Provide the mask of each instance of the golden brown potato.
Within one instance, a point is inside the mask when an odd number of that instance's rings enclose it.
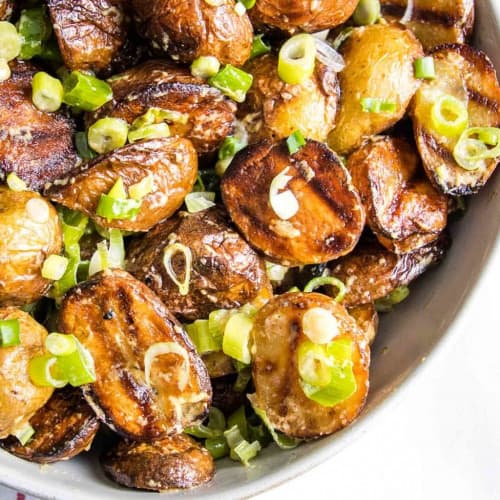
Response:
[[[70,208],[87,214],[101,226],[132,231],[146,231],[157,223],[173,214],[182,204],[186,195],[191,191],[197,176],[197,156],[194,148],[189,140],[177,137],[146,140],[127,145],[103,156],[99,156],[79,171],[74,171],[68,182],[54,184],[46,191],[46,195],[54,201]],[[130,219],[117,219],[109,220],[97,215],[96,211],[102,194],[107,194],[119,178],[122,178],[126,189],[148,177],[152,175],[154,189],[143,198],[137,217]]]
[[[210,312],[217,309],[230,309],[239,307],[253,300],[262,288],[270,288],[261,259],[239,234],[231,226],[225,211],[215,207],[191,214],[183,212],[159,225],[143,237],[129,246],[127,270],[147,285],[163,300],[173,314],[187,320],[207,318]],[[167,271],[163,262],[165,249],[174,244],[180,244],[189,248],[192,256],[190,271],[189,290],[185,296],[181,294],[178,286]],[[186,260],[183,252],[177,252],[172,259],[172,269],[177,280],[183,281],[186,271]]]
[[[28,314],[13,307],[0,308],[0,320],[17,319],[20,327],[20,345],[0,348],[0,439],[5,438],[16,431],[20,430],[30,419],[47,401],[53,393],[53,387],[38,387],[33,384],[28,374],[28,364],[33,357],[45,354],[44,342],[48,332]]]
[[[252,59],[244,69],[253,75],[253,84],[246,97],[245,102],[240,105],[238,111],[238,116],[245,125],[249,135],[249,142],[253,143],[266,138],[277,140],[287,137],[296,130],[300,130],[305,137],[325,143],[329,131],[333,128],[340,92],[336,73],[330,70],[324,65],[317,63],[314,75],[301,84],[291,85],[284,82],[279,78],[277,71],[278,60],[274,55],[268,54]]]
[[[370,350],[362,332],[345,308],[324,295],[316,293],[288,293],[274,298],[258,312],[251,335],[251,346],[255,394],[248,397],[255,407],[265,411],[272,426],[277,430],[291,436],[302,438],[312,438],[330,434],[343,428],[355,419],[363,407],[368,390],[368,374],[370,358]],[[357,387],[354,393],[345,400],[331,407],[324,406],[308,398],[303,391],[300,381],[297,352],[301,344],[308,339],[303,329],[303,318],[306,312],[314,308],[319,308],[330,312],[338,328],[338,334],[333,340],[351,340],[353,369]]]
[[[367,223],[382,244],[395,253],[408,253],[436,239],[446,226],[448,209],[447,197],[436,190],[420,171],[420,160],[414,146],[402,139],[380,136],[366,143],[349,157],[347,167],[351,173],[353,182],[358,190],[367,215]]]
[[[437,49],[432,54],[434,61],[437,78],[433,80],[426,80],[416,94],[412,108],[412,115],[415,137],[426,173],[435,186],[450,195],[467,195],[479,191],[493,173],[498,163],[498,158],[486,160],[483,166],[475,170],[465,170],[456,163],[453,156],[453,151],[458,137],[447,138],[433,130],[430,120],[431,108],[436,99],[443,94],[451,95],[467,105],[470,127],[500,127],[500,87],[493,65],[484,53],[467,45],[448,45]]]
[[[378,314],[373,303],[370,303],[353,307],[347,309],[349,314],[354,318],[360,330],[363,332],[366,342],[370,345],[372,344],[377,334],[379,321]]]
[[[208,482],[213,478],[215,471],[215,465],[212,456],[194,440],[188,436],[181,434],[148,443],[136,443],[125,441],[121,441],[111,448],[105,451],[101,458],[101,464],[106,475],[110,479],[126,487],[157,491],[192,488]]]
[[[211,400],[211,387],[207,371],[185,332],[158,297],[140,282],[124,271],[114,270],[96,274],[88,281],[72,289],[66,296],[61,306],[59,321],[61,332],[74,334],[94,358],[97,381],[83,388],[85,397],[100,419],[122,436],[141,441],[152,441],[183,430],[186,426],[195,425],[203,420]],[[160,351],[149,360],[144,356],[155,343]]]
[[[240,15],[235,11],[235,0],[222,0],[215,5],[205,0],[131,0],[138,21],[140,25],[140,32],[147,38],[151,40],[153,46],[161,49],[168,53],[173,59],[188,63],[201,56],[214,56],[223,64],[243,65],[250,55],[253,36],[253,29],[247,14]]]
[[[372,303],[377,299],[385,297],[392,291],[400,286],[407,285],[430,267],[440,262],[444,257],[450,245],[450,240],[447,234],[443,232],[438,239],[422,247],[411,253],[397,255],[389,251],[377,243],[362,243],[350,254],[329,264],[330,274],[341,280],[346,286],[346,295],[341,304],[347,307],[352,307]],[[336,290],[331,294],[337,294]]]
[[[314,32],[332,28],[345,22],[353,14],[359,0],[257,0],[255,5],[250,11],[251,20],[255,27],[261,30],[267,27],[275,28],[291,34],[299,31]]]
[[[62,112],[50,113],[41,112],[32,104],[31,95],[31,85],[32,77],[39,69],[31,64],[20,62],[10,62],[12,77],[0,83],[0,181],[10,172],[15,172],[31,189],[41,190],[45,184],[63,176],[76,166],[77,157],[72,140],[74,129],[73,121]]]
[[[99,422],[93,411],[85,401],[82,396],[80,389],[69,387],[55,391],[47,403],[37,411],[30,421],[35,433],[30,441],[24,446],[14,437],[10,437],[0,443],[0,446],[9,452],[21,458],[38,463],[51,463],[72,458],[80,453],[89,449],[99,427]]]
[[[411,99],[420,85],[420,81],[414,77],[414,61],[423,56],[422,47],[411,31],[399,24],[376,24],[355,29],[341,47],[346,66],[340,74],[341,101],[337,114],[336,125],[329,135],[328,143],[338,154],[346,154],[360,146],[365,138],[379,133],[393,125],[403,117]],[[363,112],[361,99],[381,99],[397,106],[394,111],[374,112]]]
[[[464,43],[472,31],[474,20],[474,0],[413,0],[413,7],[410,21],[406,24],[415,34],[422,44],[425,50],[429,50],[439,45],[447,43]],[[381,0],[381,8],[384,18],[390,21],[399,21],[403,16],[408,4],[408,0]]]
[[[128,23],[121,0],[87,0],[83,2],[72,0],[48,0],[47,3],[56,36],[65,66],[72,70],[91,70],[97,72],[107,67],[119,53],[126,41]]]
[[[0,21],[3,20],[8,20],[11,16],[14,4],[13,0],[0,0]]]
[[[6,186],[0,186],[0,306],[13,305],[25,305],[36,301],[41,298],[50,286],[51,282],[41,276],[41,270],[43,263],[48,256],[54,254],[60,254],[62,250],[62,234],[60,222],[57,213],[51,204],[35,192],[26,191],[20,192],[11,191]]]
[[[103,116],[111,116],[121,118],[130,123],[150,109],[155,107],[183,114],[186,122],[176,121],[169,124],[172,135],[186,137],[191,140],[199,154],[216,150],[227,135],[232,134],[236,104],[225,96],[217,89],[206,84],[203,80],[193,77],[187,68],[180,67],[168,62],[152,60],[116,76],[109,80],[114,95],[112,100],[94,113],[86,115],[87,126]]]
[[[232,374],[236,372],[236,369],[234,365],[233,360],[222,351],[218,351],[207,353],[202,355],[202,359],[204,363],[211,378],[217,378]],[[213,403],[216,407],[215,403]]]
[[[325,262],[350,252],[359,239],[365,220],[365,215],[357,192],[351,182],[350,176],[337,157],[325,144],[310,140],[293,155],[289,155],[286,140],[275,143],[265,141],[246,148],[235,156],[221,182],[222,198],[232,219],[249,242],[272,259],[285,265],[300,265]],[[281,219],[271,206],[270,197],[271,184],[274,178],[285,171],[291,178],[286,186],[298,202],[298,211],[287,220]]]

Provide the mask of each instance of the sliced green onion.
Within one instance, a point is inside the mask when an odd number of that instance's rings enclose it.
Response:
[[[485,167],[485,160],[500,157],[500,128],[492,127],[473,127],[465,130],[460,137],[454,149],[453,154],[456,162],[463,168],[467,170],[475,170]]]
[[[318,387],[318,388],[327,386],[331,382],[332,376],[332,364],[324,346],[308,341],[301,343],[298,349],[298,369],[300,377],[306,383]]]
[[[304,292],[308,293],[313,291],[320,287],[325,286],[332,286],[338,289],[335,301],[340,303],[344,299],[346,292],[346,287],[344,283],[340,280],[334,277],[330,276],[321,276],[312,279],[308,282],[304,288]]]
[[[293,177],[288,175],[289,167],[287,167],[274,177],[270,185],[269,192],[269,202],[273,210],[280,219],[287,220],[294,216],[299,211],[299,205],[295,196],[291,190],[285,189],[288,183]]]
[[[261,444],[257,441],[250,443],[244,439],[236,425],[224,432],[224,435],[230,449],[230,455],[231,459],[241,461],[245,466],[249,466],[249,461],[256,456],[261,449]]]
[[[427,56],[425,57],[419,58],[415,60],[414,65],[415,77],[421,79],[435,79],[436,77],[435,69],[434,60],[432,56]]]
[[[22,43],[22,39],[14,25],[6,21],[0,21],[0,58],[8,62],[16,58],[20,54]]]
[[[255,6],[256,0],[238,0],[239,3],[243,4],[243,5],[247,11],[251,9]]]
[[[207,450],[212,456],[216,460],[224,457],[228,455],[230,451],[229,447],[224,436],[219,436],[215,437],[210,437],[206,439],[204,445]]]
[[[7,319],[3,320],[0,320],[0,347],[4,348],[9,347],[20,345],[21,342],[20,337],[20,325],[18,319]]]
[[[60,207],[59,214],[61,221],[63,233],[63,240],[66,251],[68,254],[68,249],[72,249],[78,243],[85,232],[88,222],[88,216],[87,216],[80,212],[71,210],[65,207]]]
[[[115,199],[123,199],[123,200],[127,199],[127,193],[124,185],[123,178],[120,176],[112,187],[110,191],[108,192],[108,196]]]
[[[316,54],[316,44],[313,36],[309,34],[303,33],[292,37],[285,42],[279,51],[278,66],[278,76],[285,82],[291,84],[300,84],[305,80],[311,77],[314,71]]]
[[[297,152],[300,148],[306,144],[306,141],[303,136],[300,130],[295,130],[286,140],[287,146],[290,154],[293,154]]]
[[[102,241],[97,244],[97,248],[91,258],[88,271],[89,277],[99,272],[109,268],[109,256],[108,249],[107,245],[105,241]]]
[[[212,86],[219,89],[227,96],[240,103],[244,102],[246,95],[252,84],[253,78],[251,74],[247,73],[242,70],[231,65],[228,64],[214,76],[208,79],[208,83]]]
[[[194,191],[186,195],[184,202],[189,213],[194,213],[205,210],[214,206],[215,194],[214,192],[208,192]]]
[[[125,249],[123,235],[119,229],[111,228],[109,231],[109,245],[108,252],[109,268],[118,268],[123,269],[125,266]]]
[[[191,65],[190,69],[192,75],[199,78],[206,79],[216,75],[220,69],[220,63],[216,57],[212,56],[201,56],[194,60]]]
[[[29,377],[34,384],[41,387],[47,387],[62,388],[68,383],[68,378],[61,378],[65,375],[64,370],[58,370],[58,358],[52,355],[44,355],[32,358],[29,363],[28,370]],[[53,372],[57,372],[54,376]]]
[[[4,59],[0,58],[0,82],[3,82],[7,80],[11,77],[11,70],[8,61]]]
[[[12,435],[16,437],[22,446],[25,446],[31,439],[35,433],[35,431],[33,427],[28,423],[27,422],[24,426],[17,430],[12,433]]]
[[[154,139],[161,138],[170,137],[170,129],[167,123],[160,123],[148,125],[141,128],[136,129],[128,131],[128,139],[130,143],[133,143],[145,139]]]
[[[253,322],[245,313],[236,313],[231,316],[225,326],[222,348],[225,354],[245,364],[250,364],[251,358],[249,347],[249,343],[250,333],[253,327]]]
[[[103,154],[112,151],[125,145],[127,141],[129,128],[127,122],[119,118],[106,117],[98,120],[88,128],[88,143],[91,148],[99,154]]]
[[[175,342],[160,342],[152,345],[148,348],[144,356],[144,365],[145,381],[147,385],[151,386],[151,370],[154,359],[159,356],[167,354],[173,354],[181,357],[183,362],[181,366],[178,368],[177,379],[178,388],[182,391],[186,386],[189,380],[190,372],[190,361],[188,353],[185,348]]]
[[[55,356],[64,356],[69,355],[76,351],[77,347],[77,344],[74,336],[58,333],[50,333],[45,340],[45,346],[49,353]]]
[[[245,15],[246,11],[246,9],[244,5],[239,0],[235,3],[234,8],[235,13],[241,17],[241,16]]]
[[[38,72],[33,76],[32,83],[32,99],[33,103],[40,111],[47,112],[56,112],[61,106],[63,98],[63,87],[61,81],[45,72]]]
[[[132,199],[117,199],[103,194],[100,198],[96,213],[99,216],[111,220],[117,219],[124,220],[133,219],[138,213],[140,209],[141,203],[140,201]]]
[[[43,278],[56,281],[62,278],[64,275],[68,266],[69,261],[66,257],[58,255],[49,255],[45,260],[42,266],[41,273]]]
[[[221,343],[215,340],[210,333],[209,328],[209,320],[196,320],[196,321],[185,326],[187,333],[195,346],[197,351],[200,355],[211,352],[216,352],[221,350]]]
[[[343,29],[340,33],[339,33],[332,43],[332,47],[336,50],[338,50],[343,43],[349,38],[354,31],[354,28],[350,27]]]
[[[164,249],[163,264],[167,273],[173,282],[178,286],[179,292],[182,296],[188,295],[189,290],[192,262],[192,253],[190,248],[180,243],[171,243]],[[173,257],[178,253],[182,253],[184,257],[184,280],[180,281],[173,268],[172,261]]]
[[[238,373],[237,378],[233,385],[233,390],[236,392],[244,392],[249,383],[252,378],[252,372],[250,366],[246,366],[239,370]]]
[[[247,144],[247,140],[243,140],[239,137],[233,136],[227,136],[221,146],[218,152],[218,156],[219,160],[223,160],[229,158],[233,158],[236,154],[238,152],[244,148]]]
[[[352,366],[352,341],[348,340],[340,340],[332,342],[325,347],[321,346],[329,356],[331,375],[331,381],[325,386],[320,387],[309,383],[301,377],[300,383],[305,395],[310,399],[325,407],[332,407],[344,401],[354,394],[357,389],[357,385]]]
[[[269,420],[265,411],[256,407],[251,396],[249,396],[249,399],[255,412],[264,424],[271,435],[274,441],[278,446],[280,448],[284,450],[292,449],[298,446],[302,441],[300,439],[287,436],[284,434],[274,429]]]
[[[88,133],[80,131],[75,134],[75,144],[78,154],[82,159],[86,160],[90,160],[96,157],[97,153],[93,151],[90,147],[88,143],[87,134]]]
[[[208,427],[210,428],[219,430],[222,433],[226,427],[226,420],[224,415],[222,411],[212,405],[209,411],[208,422]]]
[[[466,129],[468,121],[468,113],[466,105],[463,102],[451,95],[444,94],[438,97],[431,107],[431,126],[437,133],[446,137],[454,137],[460,135]]]
[[[213,437],[222,436],[226,425],[226,421],[223,413],[216,407],[212,406],[209,411],[208,420],[207,425],[201,424],[197,426],[192,426],[185,429],[184,428],[184,432],[195,437],[202,438],[209,438]]]
[[[254,36],[251,50],[250,59],[269,53],[271,49],[270,45],[266,44],[263,39],[263,34]]]
[[[382,298],[375,301],[375,307],[378,312],[389,312],[392,310],[393,306],[398,304],[403,301],[409,296],[410,292],[409,288],[406,286],[400,286],[391,292],[386,296]]]
[[[240,430],[241,435],[244,439],[248,440],[248,427],[245,409],[244,405],[242,405],[228,417],[227,422],[227,428],[230,429],[235,426]]]
[[[222,347],[222,341],[224,334],[225,327],[229,318],[235,312],[228,310],[221,309],[210,312],[208,320],[208,326],[209,332],[213,339]]]
[[[64,102],[69,105],[85,111],[94,111],[112,99],[113,93],[109,84],[89,74],[78,71],[72,71],[63,83],[64,93]]]
[[[132,130],[140,129],[153,124],[158,124],[166,121],[174,123],[186,124],[189,118],[188,114],[156,107],[148,108],[148,111],[134,120],[130,128]]]
[[[19,178],[15,172],[12,172],[7,175],[6,181],[8,186],[10,190],[18,192],[25,191],[27,190],[27,186],[25,182],[21,179]]]
[[[386,112],[391,113],[395,112],[397,108],[397,103],[383,99],[377,98],[361,98],[360,102],[363,112],[372,113],[384,113]]]
[[[141,200],[149,194],[155,189],[154,182],[154,176],[151,174],[149,174],[142,179],[142,180],[137,183],[130,186],[128,190],[131,199],[137,200]]]
[[[49,39],[52,33],[52,25],[46,11],[46,7],[42,6],[23,10],[18,23],[18,29],[19,33],[22,37],[22,45],[19,57],[22,59],[29,60],[36,56],[42,56],[46,43]]]
[[[289,270],[289,267],[267,261],[265,261],[265,265],[267,277],[272,281],[279,282],[283,281],[286,275]]]
[[[72,386],[75,387],[95,382],[96,380],[94,361],[91,355],[85,347],[79,342],[77,338],[72,335],[76,344],[76,350],[69,355],[63,356],[57,358],[57,365]]]
[[[65,274],[61,278],[61,279],[55,282],[51,290],[51,296],[55,298],[62,297],[67,291],[75,286],[78,282],[78,271],[80,263],[80,246],[77,244],[70,248],[71,254]],[[68,247],[65,251],[68,252]]]
[[[379,0],[360,0],[354,12],[352,17],[355,24],[359,26],[370,25],[376,23],[380,19],[381,15],[381,8]]]

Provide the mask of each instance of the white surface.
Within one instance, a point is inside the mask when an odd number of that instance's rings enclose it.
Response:
[[[258,496],[258,500],[270,500],[286,498],[306,498],[314,492],[314,499],[331,498],[342,500],[366,499],[375,500],[419,500],[423,499],[484,500],[500,499],[500,360],[500,323],[498,282],[500,278],[500,255],[496,255],[493,272],[482,285],[462,329],[449,346],[418,377],[390,411],[377,416],[370,429],[343,451],[311,471],[265,494]]]

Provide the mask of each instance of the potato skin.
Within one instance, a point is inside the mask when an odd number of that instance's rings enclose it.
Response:
[[[33,104],[31,98],[31,85],[32,77],[40,69],[29,63],[13,61],[9,64],[12,73],[12,77],[0,83],[0,181],[10,172],[15,172],[32,190],[41,190],[45,184],[63,176],[77,165],[77,157],[72,140],[74,129],[74,122],[62,112],[46,113],[39,111]]]
[[[25,425],[30,419],[49,399],[54,391],[52,387],[38,387],[33,384],[28,374],[28,368],[29,362],[33,357],[45,354],[44,342],[48,332],[28,314],[14,307],[0,308],[0,320],[15,319],[19,320],[21,344],[17,346],[0,348],[0,409],[0,439],[5,438]]]
[[[251,335],[251,347],[253,367],[253,377],[256,393],[249,397],[253,405],[265,411],[270,422],[275,429],[288,435],[301,438],[312,438],[330,434],[339,430],[353,421],[358,415],[364,405],[369,386],[368,375],[370,359],[370,351],[363,334],[345,308],[324,295],[316,293],[287,293],[274,298],[258,312]],[[353,361],[353,369],[357,384],[356,392],[346,400],[332,407],[325,407],[307,398],[300,385],[296,354],[299,345],[307,338],[302,330],[302,316],[309,308],[319,307],[330,311],[339,323],[340,334],[336,339],[350,339],[354,342]]]
[[[257,0],[255,5],[250,11],[250,15],[253,25],[260,30],[274,28],[287,33],[292,34],[298,31],[314,32],[335,27],[345,22],[352,14],[357,6],[358,0],[285,0]]]
[[[90,280],[72,289],[65,297],[61,307],[59,319],[60,331],[74,334],[94,358],[97,378],[96,382],[83,387],[84,396],[99,418],[122,436],[139,441],[152,441],[183,430],[186,426],[195,425],[204,418],[211,400],[211,387],[207,371],[187,335],[159,298],[144,285],[122,270],[107,270],[92,276]],[[144,355],[151,345],[160,342],[174,342],[186,350],[190,363],[187,384],[181,391],[178,384],[179,355],[165,354],[153,361],[151,372],[151,386],[146,384],[144,369]]]
[[[452,196],[473,194],[479,191],[493,173],[499,162],[498,158],[486,160],[485,167],[474,170],[465,170],[455,163],[452,152],[458,138],[448,138],[434,132],[429,125],[430,110],[437,97],[443,93],[452,95],[467,105],[470,127],[500,127],[500,87],[495,70],[491,62],[484,53],[467,45],[452,44],[441,46],[432,52],[435,64],[437,79],[424,82],[415,96],[411,111],[415,138],[427,176],[438,189]]]
[[[137,20],[141,26],[140,31],[147,38],[151,40],[153,46],[161,49],[168,53],[173,59],[188,63],[201,56],[214,56],[223,64],[243,65],[250,55],[253,36],[253,29],[247,14],[241,16],[234,10],[235,0],[222,0],[219,6],[213,6],[204,0],[192,0],[188,2],[184,0],[131,0]]]
[[[210,312],[217,309],[230,309],[239,307],[255,298],[262,288],[270,288],[261,259],[239,234],[231,226],[227,214],[219,208],[215,207],[191,214],[183,212],[157,226],[141,239],[134,242],[129,246],[127,268],[129,272],[149,286],[163,301],[173,314],[186,320],[207,318]],[[188,247],[192,255],[191,275],[188,294],[183,296],[167,272],[163,263],[164,248],[173,243],[179,243]],[[177,276],[185,276],[185,257],[179,252],[172,260],[174,270]]]
[[[10,437],[0,443],[0,446],[10,453],[32,462],[41,463],[51,463],[72,458],[82,452],[89,449],[99,427],[99,422],[93,411],[85,401],[82,396],[80,389],[68,386],[63,389],[55,391],[47,403],[34,414],[29,423],[34,428],[35,433],[30,441],[23,447],[15,437]]]
[[[415,34],[422,44],[425,50],[428,51],[439,45],[447,43],[464,43],[472,32],[474,21],[474,0],[414,0],[413,12],[410,21],[406,24]],[[390,21],[397,21],[402,17],[408,4],[408,0],[381,0],[381,9],[383,17]]]
[[[245,66],[245,70],[253,75],[254,80],[251,88],[247,93],[245,101],[238,107],[238,117],[243,121],[249,134],[249,142],[253,143],[266,138],[277,140],[287,137],[296,130],[300,130],[305,137],[322,142],[326,141],[328,133],[334,126],[336,112],[340,95],[337,74],[317,61],[315,71],[312,77],[297,85],[291,85],[284,82],[279,78],[277,71],[278,58],[271,54],[267,54],[253,59]]]
[[[408,142],[402,139],[381,136],[366,143],[349,157],[347,166],[352,176],[353,182],[360,194],[367,216],[367,223],[382,244],[395,253],[407,253],[435,240],[447,225],[448,204],[447,197],[434,188],[428,180],[420,173],[420,160],[414,147]]]
[[[55,202],[87,214],[101,226],[132,231],[146,231],[162,220],[170,216],[182,205],[185,195],[191,191],[197,176],[197,153],[189,140],[177,137],[145,140],[127,145],[95,159],[79,171],[74,171],[67,182],[54,184],[46,191],[46,195]],[[117,180],[121,177],[127,190],[131,185],[139,182],[150,174],[154,180],[154,190],[143,198],[139,212],[135,218],[110,220],[100,217],[96,213],[101,195],[108,193]]]
[[[0,21],[3,20],[9,20],[13,10],[14,4],[13,0],[0,0]]]
[[[421,83],[414,75],[414,61],[424,55],[420,44],[411,31],[399,24],[378,24],[356,28],[340,48],[347,66],[339,75],[342,96],[337,114],[336,126],[329,134],[328,143],[338,154],[347,154],[360,146],[365,138],[379,133],[393,125],[403,117],[411,99]],[[392,112],[371,113],[363,111],[360,101],[363,98],[374,98],[383,99],[396,104],[396,110]]]
[[[100,459],[102,468],[108,478],[126,487],[157,491],[191,488],[207,483],[212,479],[215,473],[215,464],[209,452],[187,435],[181,434],[148,443],[136,443],[123,440],[104,452]]]
[[[450,245],[450,238],[446,233],[442,233],[438,239],[410,253],[396,255],[375,242],[362,243],[350,254],[329,264],[330,274],[341,280],[346,286],[346,295],[341,303],[347,308],[373,303],[376,299],[383,298],[399,286],[407,285],[430,267],[440,262],[444,257]]]
[[[123,2],[119,0],[87,0],[83,2],[72,0],[48,0],[47,3],[54,30],[65,66],[72,70],[91,70],[97,72],[107,67],[118,54],[124,45],[127,37],[128,22],[125,14]]]
[[[366,341],[370,346],[375,339],[378,331],[379,320],[378,313],[373,303],[368,303],[366,304],[352,307],[347,309],[348,313],[354,318],[360,330],[363,332]]]
[[[264,141],[246,148],[237,154],[226,171],[221,182],[221,192],[224,203],[232,219],[249,243],[267,255],[270,259],[285,265],[301,265],[325,262],[350,252],[359,239],[365,220],[365,215],[357,192],[351,182],[350,176],[337,157],[325,144],[309,140],[295,155],[290,155],[285,140],[275,143]],[[286,221],[279,218],[270,205],[269,192],[272,180],[289,166],[288,175],[293,176],[286,188],[291,189],[299,204],[299,209],[296,215]]]
[[[219,90],[208,85],[202,80],[192,76],[188,68],[180,67],[168,62],[152,60],[112,77],[109,81],[114,93],[113,100],[106,104],[97,111],[86,115],[86,123],[88,127],[98,119],[107,116],[121,118],[130,123],[153,107],[179,112],[187,115],[187,124],[170,123],[171,135],[185,137],[191,140],[198,153],[206,153],[216,150],[221,144],[226,136],[232,134],[236,109],[235,103],[223,95]]]
[[[12,191],[5,186],[0,186],[0,306],[16,305],[21,306],[34,302],[41,298],[50,286],[51,282],[41,276],[41,269],[44,261],[49,255],[62,253],[62,232],[60,222],[56,211],[52,205],[37,193],[29,191],[18,192]]]

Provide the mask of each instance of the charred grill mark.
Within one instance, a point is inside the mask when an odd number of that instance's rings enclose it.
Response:
[[[467,94],[470,100],[471,100],[482,106],[491,110],[498,113],[500,105],[498,101],[491,99],[483,94],[474,89],[467,87]]]
[[[418,21],[433,24],[437,24],[452,28],[457,24],[462,24],[462,15],[458,14],[454,15],[448,12],[440,12],[414,7],[411,21]],[[385,1],[381,6],[382,12],[383,15],[392,17],[401,18],[406,10],[406,6],[402,6]]]
[[[426,146],[428,147],[445,161],[448,162],[455,162],[452,154],[448,149],[441,145],[437,142],[433,135],[430,134],[426,131],[422,129],[421,134],[423,140]]]

